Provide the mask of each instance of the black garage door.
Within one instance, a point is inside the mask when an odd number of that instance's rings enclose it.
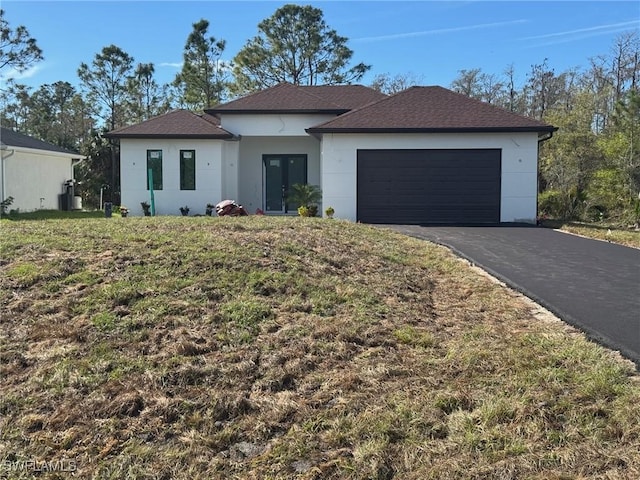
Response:
[[[448,149],[444,150],[357,150],[357,216],[359,221],[367,223],[410,224],[476,224],[499,223],[500,213],[501,149]]]

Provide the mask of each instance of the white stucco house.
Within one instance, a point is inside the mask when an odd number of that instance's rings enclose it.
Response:
[[[284,83],[207,110],[202,114],[179,110],[107,134],[121,141],[121,201],[135,214],[142,214],[138,203],[149,200],[148,169],[152,169],[156,214],[178,215],[180,206],[190,206],[191,214],[204,213],[206,204],[234,198],[251,212],[259,209],[268,214],[296,213],[296,206],[287,201],[287,192],[294,183],[318,184],[322,190],[321,212],[330,205],[338,218],[371,223],[465,223],[536,222],[537,210],[538,143],[551,137],[556,128],[439,87],[413,87],[390,97],[363,86],[297,86]]]
[[[74,180],[74,165],[86,157],[79,154],[29,136],[19,133],[7,128],[0,127],[0,199],[4,200],[13,196],[13,202],[9,208],[25,212],[41,209],[73,209],[73,196],[68,186],[72,185]],[[71,198],[69,208],[61,208],[61,196],[69,193]]]

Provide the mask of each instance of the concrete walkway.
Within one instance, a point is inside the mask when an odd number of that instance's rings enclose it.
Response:
[[[529,226],[456,227],[400,225],[386,225],[385,227],[412,236],[447,246],[457,254],[471,261],[510,286],[520,291],[570,324],[582,330],[592,339],[612,349],[617,350],[640,366],[640,250],[606,242],[588,239],[544,228]]]

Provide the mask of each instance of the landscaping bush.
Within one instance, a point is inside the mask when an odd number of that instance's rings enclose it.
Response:
[[[587,206],[587,213],[595,211],[600,212],[601,218],[587,218],[589,220],[600,220],[604,218],[619,217],[627,210],[631,208],[630,196],[624,187],[625,183],[622,177],[622,172],[616,169],[603,169],[595,172],[592,177],[586,190]],[[590,217],[594,215],[588,215]]]

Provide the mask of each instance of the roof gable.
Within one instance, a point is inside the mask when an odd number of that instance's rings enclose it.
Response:
[[[232,134],[222,128],[218,118],[208,114],[198,114],[181,108],[136,124],[120,128],[107,133],[105,137],[124,138],[192,138],[225,139],[233,138]]]
[[[340,114],[387,96],[368,87],[360,85],[345,85],[301,86],[288,83],[281,83],[275,86],[206,110],[207,113],[215,114],[224,113],[331,113]]]
[[[45,141],[40,140],[35,138],[12,130],[4,127],[0,127],[0,139],[1,143],[9,147],[18,147],[34,149],[79,156],[79,154],[64,148]]]
[[[358,109],[353,110],[327,122],[308,129],[309,133],[320,133],[395,132],[428,132],[497,131],[527,131],[538,132],[553,131],[558,129],[552,126],[480,101],[438,86],[413,87]]]

